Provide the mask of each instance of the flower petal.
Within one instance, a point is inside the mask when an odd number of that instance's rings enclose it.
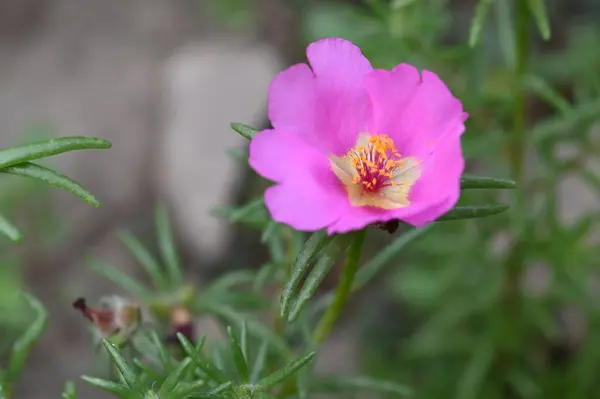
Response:
[[[316,179],[306,178],[290,180],[267,189],[265,193],[265,203],[275,221],[286,224],[299,231],[315,231],[323,228],[336,221],[348,208],[348,202],[344,192],[340,186],[327,187]]]
[[[249,147],[249,165],[260,175],[270,180],[277,182],[281,182],[295,178],[301,178],[315,168],[318,169],[329,168],[329,161],[326,156],[300,138],[295,134],[281,130],[264,130],[257,134],[252,140]]]
[[[456,203],[460,196],[460,178],[464,170],[464,161],[460,141],[460,136],[447,136],[438,146],[436,150],[422,165],[423,171],[420,179],[416,183],[411,191],[410,198],[411,202],[423,210],[404,217],[401,220],[419,227],[435,220],[451,209]]]
[[[369,74],[365,80],[365,85],[373,107],[373,120],[370,130],[379,133],[388,134],[394,141],[398,149],[403,156],[415,156],[424,160],[434,151],[439,143],[446,135],[459,136],[464,132],[464,122],[467,116],[463,111],[461,102],[455,98],[445,84],[432,72],[423,70],[421,79],[416,68],[406,64],[400,64],[390,72],[377,70]]]
[[[312,67],[312,71],[304,64],[294,65],[276,76],[269,89],[268,114],[274,128],[295,132],[311,144],[325,153],[341,155],[354,145],[357,135],[366,128],[370,113],[366,92],[363,85],[363,79],[372,69],[370,63],[362,54],[359,48],[350,42],[337,38],[328,38],[313,43],[307,47],[307,57]]]

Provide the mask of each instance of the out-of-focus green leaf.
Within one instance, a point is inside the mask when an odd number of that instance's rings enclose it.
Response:
[[[529,8],[533,15],[539,31],[541,36],[545,40],[549,40],[551,35],[549,22],[545,4],[545,0],[527,0]]]
[[[332,237],[327,235],[325,231],[319,231],[314,233],[307,241],[291,266],[289,279],[286,282],[282,290],[280,301],[281,307],[280,314],[283,318],[287,317],[290,309],[290,306],[296,290],[310,263],[334,237]]]
[[[120,239],[126,247],[138,261],[146,271],[150,277],[154,285],[159,289],[163,289],[167,287],[167,282],[159,264],[155,258],[152,255],[139,241],[131,232],[126,231],[120,234]]]
[[[374,277],[391,261],[398,256],[403,249],[409,244],[432,228],[432,224],[421,228],[413,229],[395,238],[390,244],[380,251],[357,272],[353,288],[355,290],[362,288],[365,285]]]
[[[392,382],[378,380],[362,376],[342,376],[338,377],[330,377],[319,379],[315,382],[313,388],[315,392],[332,393],[348,392],[353,394],[361,390],[372,392],[386,393],[396,395],[400,397],[410,397],[414,395],[413,390],[409,387]]]
[[[543,79],[539,76],[533,75],[526,75],[524,82],[526,87],[560,112],[566,115],[571,110],[571,106],[567,100],[557,91],[553,88]]]
[[[485,217],[495,215],[505,211],[510,207],[506,205],[492,204],[494,205],[468,206],[459,206],[454,208],[447,213],[441,217],[436,220],[439,221],[446,221],[462,219],[477,218]]]
[[[478,176],[467,175],[463,175],[460,180],[462,190],[471,189],[512,189],[516,187],[516,183],[512,180],[499,178]]]
[[[477,43],[481,34],[482,29],[484,24],[491,5],[494,0],[479,0],[476,7],[475,11],[475,15],[472,22],[470,29],[468,42],[470,47],[474,47]]]
[[[464,373],[458,383],[457,398],[460,399],[475,399],[480,398],[482,394],[480,390],[482,384],[492,363],[494,355],[493,346],[492,347],[493,341],[486,339],[481,341],[475,349],[474,353],[469,363],[466,365]]]
[[[156,213],[156,225],[158,237],[158,242],[162,258],[165,264],[168,275],[170,279],[170,283],[174,286],[182,285],[183,279],[173,237],[167,210],[165,205],[161,203]]]
[[[508,67],[513,68],[515,64],[515,39],[513,23],[511,16],[512,14],[510,9],[510,5],[508,1],[494,1],[495,8],[496,22],[498,38],[504,59]]]
[[[85,381],[91,385],[104,391],[108,392],[117,396],[118,397],[128,398],[132,391],[125,385],[108,380],[82,375],[81,379]]]
[[[134,389],[137,388],[138,382],[137,376],[131,367],[130,367],[118,348],[109,340],[103,337],[102,342],[105,348],[109,354],[114,364],[125,382],[130,389]]]
[[[22,235],[14,225],[2,215],[0,213],[0,232],[6,236],[13,241],[18,242],[22,240]]]
[[[266,377],[260,380],[257,384],[266,389],[268,389],[278,384],[278,383],[292,375],[312,361],[316,354],[315,352],[312,352],[288,364],[281,369]]]
[[[237,338],[234,334],[232,329],[229,325],[227,328],[227,332],[229,340],[229,344],[232,354],[234,362],[241,382],[244,384],[248,383],[249,379],[249,369],[247,361],[243,353],[239,342]]]
[[[316,264],[307,277],[298,295],[297,299],[293,302],[288,318],[289,322],[296,320],[307,303],[313,296],[324,279],[350,243],[338,236],[332,240],[322,252]]]
[[[3,168],[21,163],[62,153],[76,150],[91,149],[106,149],[111,147],[111,143],[105,139],[82,137],[61,137],[20,146],[17,146],[0,150],[0,168]]]
[[[30,306],[34,311],[36,316],[31,324],[12,346],[10,358],[4,379],[5,384],[4,388],[6,396],[11,397],[15,385],[18,380],[30,352],[46,328],[48,321],[48,315],[46,310],[42,303],[34,297],[25,293],[25,298]]]
[[[207,383],[203,380],[197,380],[193,382],[180,382],[174,392],[174,397],[177,398],[186,399],[196,391],[203,387]],[[192,396],[195,397],[197,396]]]
[[[123,289],[142,300],[151,296],[150,292],[146,288],[142,283],[133,278],[123,271],[96,259],[89,259],[87,262],[88,266],[97,273],[123,288]]]
[[[66,381],[65,386],[61,396],[62,398],[63,399],[77,399],[77,395],[74,383],[71,381]]]
[[[65,190],[71,193],[88,204],[96,208],[100,207],[100,202],[88,191],[75,181],[51,169],[29,162],[25,162],[1,169],[0,172],[40,180],[48,184]]]
[[[259,131],[253,128],[243,124],[239,123],[231,123],[231,128],[243,137],[249,140],[251,140],[255,135],[259,133]]]

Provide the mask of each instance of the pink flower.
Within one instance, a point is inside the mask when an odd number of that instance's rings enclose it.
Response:
[[[268,114],[274,129],[262,131],[254,137],[250,145],[250,165],[260,175],[275,182],[265,193],[265,202],[273,218],[298,230],[313,231],[326,228],[329,234],[361,229],[370,224],[398,219],[417,227],[433,221],[455,206],[460,194],[460,179],[464,166],[460,140],[467,114],[463,112],[462,105],[434,73],[417,69],[407,64],[400,64],[391,71],[373,69],[358,47],[342,38],[328,38],[313,43],[306,48],[310,65],[297,64],[278,74],[269,87]]]

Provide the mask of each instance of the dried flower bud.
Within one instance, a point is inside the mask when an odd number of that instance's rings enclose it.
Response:
[[[122,343],[127,341],[137,330],[141,322],[141,310],[139,305],[131,302],[119,296],[113,296],[102,299],[99,308],[92,308],[88,307],[84,298],[79,298],[73,303],[73,307],[79,310],[87,319],[91,321],[97,334],[101,338],[108,337],[116,343]]]
[[[170,319],[170,333],[166,337],[166,342],[169,344],[178,344],[179,340],[178,341],[177,334],[179,333],[183,334],[186,338],[192,342],[194,342],[194,330],[193,321],[189,310],[183,307],[176,307],[171,310]]]

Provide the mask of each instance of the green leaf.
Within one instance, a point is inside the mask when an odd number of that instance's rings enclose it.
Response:
[[[543,79],[539,76],[533,75],[526,75],[524,81],[526,87],[550,105],[554,107],[563,114],[567,114],[571,110],[571,106],[567,100],[556,90],[552,87]]]
[[[259,131],[253,128],[243,124],[239,123],[231,123],[231,128],[243,137],[249,140],[251,140]]]
[[[470,362],[466,365],[464,373],[458,383],[457,395],[457,399],[478,399],[482,394],[480,388],[485,379],[489,369],[494,359],[494,353],[491,340],[486,337],[486,339],[482,339],[480,343],[475,349]]]
[[[36,315],[35,319],[31,324],[12,346],[9,363],[4,380],[5,382],[5,394],[11,398],[12,390],[18,380],[30,352],[46,328],[48,321],[48,313],[41,302],[29,294],[24,294],[29,305],[34,311]]]
[[[223,383],[207,393],[206,395],[202,396],[199,397],[201,398],[210,398],[220,394],[231,389],[233,385],[231,381],[226,381],[228,382]]]
[[[51,169],[29,162],[25,162],[1,169],[0,172],[40,180],[48,184],[65,190],[71,193],[88,204],[96,208],[100,207],[100,202],[88,191],[75,181]]]
[[[185,399],[189,397],[190,394],[206,385],[206,382],[203,380],[197,380],[191,383],[185,382],[180,382],[174,392],[174,396],[177,398]]]
[[[177,387],[178,383],[184,379],[185,374],[190,368],[193,364],[192,358],[187,357],[181,361],[173,371],[166,379],[162,385],[159,392],[159,397],[165,397],[169,394]]]
[[[286,318],[289,312],[292,300],[296,290],[310,263],[333,238],[327,235],[325,231],[321,230],[312,234],[309,238],[291,266],[290,271],[290,276],[282,290],[280,301],[280,314],[282,318]]]
[[[316,381],[314,387],[315,391],[326,393],[332,392],[337,393],[344,391],[354,394],[358,391],[363,390],[373,392],[387,393],[397,395],[403,397],[409,397],[414,395],[413,389],[393,382],[377,380],[368,377],[360,376],[341,376],[339,377],[327,377]]]
[[[470,47],[475,47],[479,39],[486,18],[493,0],[479,0],[475,10],[475,15],[472,22],[470,29],[468,42]]]
[[[297,298],[294,302],[288,317],[289,322],[296,320],[308,302],[314,295],[321,283],[335,264],[349,244],[348,240],[341,240],[339,236],[332,240],[322,254],[306,279],[299,293]]]
[[[138,381],[137,377],[135,373],[127,363],[125,359],[122,355],[117,347],[106,338],[102,338],[102,342],[105,348],[108,352],[112,360],[128,387],[132,389],[137,387]]]
[[[65,386],[61,396],[62,398],[63,399],[77,399],[77,395],[74,383],[71,381],[66,381]]]
[[[0,399],[7,399],[4,386],[4,382],[2,378],[1,378],[0,379]],[[0,378],[1,376],[0,374]]]
[[[269,344],[269,340],[263,340],[261,345],[256,356],[252,369],[250,380],[251,383],[256,383],[265,369],[266,360],[268,352]]]
[[[545,5],[545,0],[527,0],[529,8],[533,15],[539,31],[541,36],[545,40],[549,40],[551,35],[549,22]]]
[[[467,175],[463,175],[460,180],[461,186],[461,190],[472,189],[512,189],[516,187],[516,183],[512,180],[499,178],[478,176]]]
[[[167,287],[167,282],[159,264],[149,251],[147,250],[133,234],[129,232],[124,232],[119,235],[121,240],[126,247],[138,261],[149,275],[154,285],[159,289],[163,289]]]
[[[22,235],[14,225],[2,215],[0,213],[0,232],[6,236],[11,240],[15,242],[18,242],[22,240]]]
[[[244,384],[248,383],[249,379],[249,369],[248,364],[238,340],[235,336],[231,327],[232,326],[228,326],[227,331],[230,347],[235,365],[241,382]]]
[[[183,280],[179,260],[177,255],[166,207],[164,205],[160,205],[156,214],[156,221],[159,246],[163,260],[165,264],[172,285],[180,285]]]
[[[414,228],[403,234],[396,237],[391,243],[381,250],[357,272],[354,283],[353,289],[356,290],[360,289],[373,279],[383,268],[398,256],[405,247],[416,239],[424,234],[431,229],[433,225],[430,224],[422,228]]]
[[[205,303],[202,310],[208,313],[211,313],[221,317],[229,323],[234,324],[236,327],[241,328],[242,320],[246,321],[249,334],[261,340],[265,339],[269,340],[270,344],[284,357],[289,359],[294,356],[293,352],[287,344],[286,340],[273,332],[270,328],[255,320],[249,319],[246,316],[230,306],[209,304],[211,303]]]
[[[163,341],[157,332],[153,330],[150,334],[150,337],[154,348],[157,352],[159,359],[164,371],[167,373],[171,373],[173,368],[173,363],[172,358],[170,354],[165,346]]]
[[[127,398],[131,391],[128,387],[120,383],[118,383],[108,380],[82,375],[81,379],[85,381],[91,385],[105,391],[113,394],[118,397],[122,397]]]
[[[25,162],[58,154],[75,150],[92,149],[106,149],[111,147],[111,143],[105,139],[82,137],[62,137],[9,148],[0,150],[0,168],[3,168]]]
[[[248,339],[247,322],[244,318],[244,320],[242,324],[240,336],[240,346],[243,356],[246,361],[249,361],[249,356]]]
[[[478,218],[496,215],[505,211],[510,207],[506,205],[493,204],[495,205],[469,206],[459,206],[454,208],[444,215],[435,221],[446,221],[464,219],[474,218]]]
[[[144,285],[121,270],[96,259],[89,259],[87,262],[88,266],[97,273],[101,275],[116,284],[120,286],[126,291],[141,299],[149,298],[151,295]]]
[[[276,385],[283,380],[294,374],[305,366],[311,361],[312,361],[316,354],[316,352],[312,352],[298,359],[293,361],[285,366],[283,368],[264,378],[259,381],[258,384],[265,389],[268,389]]]
[[[204,337],[201,338],[196,348],[182,333],[178,333],[177,336],[185,352],[192,360],[209,378],[218,383],[223,383],[228,381],[228,377],[219,369],[210,362],[201,352],[204,342]]]

